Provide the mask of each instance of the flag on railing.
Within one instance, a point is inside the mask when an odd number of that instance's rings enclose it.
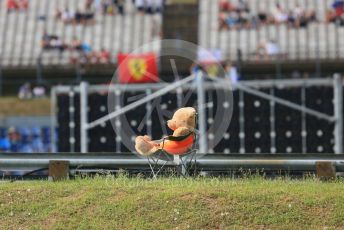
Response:
[[[141,83],[158,82],[159,80],[157,69],[157,62],[155,53],[139,54],[135,54],[119,53],[118,56],[118,67],[119,83]]]

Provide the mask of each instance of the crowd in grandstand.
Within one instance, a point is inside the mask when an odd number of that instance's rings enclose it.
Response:
[[[46,92],[45,87],[41,85],[35,85],[32,90],[31,85],[30,83],[24,83],[19,89],[18,94],[18,98],[21,99],[27,99],[38,98],[42,98],[46,96]]]
[[[50,129],[46,127],[44,128],[36,128],[38,127],[30,128],[19,128],[12,127],[8,128],[0,128],[0,152],[23,152],[27,153],[38,152],[50,152]]]
[[[72,24],[72,23],[88,25],[89,24],[93,24],[95,21],[95,12],[99,11],[100,12],[105,15],[112,15],[116,14],[125,15],[125,0],[86,0],[84,10],[78,9],[72,10],[67,7],[64,9],[57,8],[55,11],[55,18],[62,21],[66,24]],[[137,11],[142,14],[152,14],[159,13],[163,10],[164,0],[133,0],[133,3]]]
[[[314,10],[308,10],[303,7],[297,4],[293,9],[289,10],[285,9],[281,4],[277,2],[274,7],[270,12],[261,11],[256,14],[253,14],[249,5],[245,0],[239,0],[237,4],[233,4],[230,0],[221,0],[219,4],[219,30],[227,29],[252,28],[257,28],[260,26],[270,24],[286,24],[291,27],[306,27],[309,23],[318,21]]]
[[[109,51],[102,47],[100,51],[89,51],[85,52],[84,50],[79,50],[78,52],[71,56],[70,61],[73,64],[107,64],[111,63],[112,59],[112,57]]]
[[[29,1],[27,0],[7,0],[6,4],[7,12],[7,13],[14,12],[23,11],[27,11],[29,7]]]
[[[281,49],[280,49],[279,45],[276,40],[272,39],[268,40],[263,40],[258,43],[256,52],[253,54],[255,55],[257,60],[267,60],[275,58],[280,57],[286,56],[286,54],[281,53]]]
[[[61,53],[67,50],[75,54],[76,55],[72,55],[70,60],[72,64],[80,63],[84,64],[88,63],[95,64],[106,64],[111,62],[111,55],[109,51],[102,47],[100,51],[94,51],[90,45],[86,43],[75,37],[73,39],[70,43],[63,42],[59,36],[55,35],[48,34],[47,32],[44,32],[41,43],[43,50],[57,50],[61,52]]]
[[[44,31],[41,42],[41,47],[45,50],[58,50],[62,52],[63,51],[68,48],[68,45],[63,42],[58,35],[49,34],[45,31]]]
[[[92,24],[95,22],[94,17],[94,12],[91,10],[86,9],[85,11],[82,11],[78,9],[75,11],[70,10],[69,8],[65,8],[63,11],[59,9],[56,9],[55,14],[55,18],[62,21],[66,24],[84,24],[82,25]]]
[[[270,11],[260,11],[256,14],[252,13],[251,9],[246,0],[239,0],[236,5],[229,0],[220,0],[219,5],[219,30],[230,29],[239,29],[246,28],[244,29],[257,28],[263,25],[274,24],[276,25],[281,24],[285,24],[292,28],[306,27],[313,22],[318,22],[316,12],[312,9],[308,9],[297,3],[292,9],[285,9],[278,1]],[[331,6],[327,13],[326,20],[328,22],[334,22],[340,25],[344,25],[344,0],[334,0]]]
[[[105,15],[114,15],[116,14],[125,15],[126,11],[125,6],[125,0],[85,0],[83,9],[71,9],[67,7],[63,9],[56,7],[54,15],[57,20],[61,20],[66,24],[70,24],[74,23],[79,24],[93,24],[95,21],[95,12],[101,12]],[[140,14],[153,14],[162,12],[165,0],[132,0],[132,3]],[[6,0],[6,8],[8,13],[13,12],[25,11],[26,12],[29,8],[29,0]]]
[[[326,14],[326,21],[328,22],[332,22],[337,24],[338,25],[344,26],[344,0],[335,0],[331,6],[332,6],[332,9],[328,10]]]

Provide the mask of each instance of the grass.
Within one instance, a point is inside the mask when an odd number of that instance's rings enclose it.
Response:
[[[0,97],[0,117],[4,117],[13,115],[18,116],[41,116],[50,115],[50,100],[49,98],[39,99],[25,100],[21,100],[15,97]]]
[[[60,182],[36,181],[19,181],[12,183],[5,182],[0,184],[0,229],[7,229],[176,229],[344,229],[344,181],[340,180],[335,182],[321,182],[315,179],[296,180],[286,179],[269,180],[260,178],[244,179],[236,179],[196,178],[190,179],[170,178],[151,180],[136,178],[116,177],[109,176],[90,179],[79,179]]]

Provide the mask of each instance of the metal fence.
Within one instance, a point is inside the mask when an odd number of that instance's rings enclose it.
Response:
[[[173,111],[179,107],[178,98],[186,93],[180,88],[193,91],[188,105],[203,104],[199,96],[204,97],[205,106],[199,105],[199,129],[205,138],[200,141],[200,152],[246,153],[343,153],[343,106],[342,81],[338,74],[334,79],[267,80],[263,81],[243,81],[233,86],[233,101],[222,101],[212,96],[216,90],[232,90],[221,81],[210,84],[206,82],[197,84],[198,90],[194,84],[186,84],[186,81],[192,81],[192,77],[173,84],[156,84],[136,85],[88,86],[83,83],[81,87],[58,86],[54,88],[52,95],[54,108],[58,107],[58,112],[54,112],[52,126],[58,121],[59,133],[59,140],[58,145],[60,151],[76,151],[125,152],[131,150],[122,145],[122,140],[127,139],[133,143],[136,135],[147,134],[157,138],[167,134],[162,130],[165,124],[156,113],[151,112],[153,104],[151,100],[159,98],[158,107]],[[211,144],[217,131],[216,129],[206,130],[214,121],[216,104],[228,108],[229,104],[233,109],[233,115],[231,123],[219,143],[215,146]],[[104,92],[113,93],[117,99],[116,110],[109,114],[107,108],[107,96]],[[123,117],[134,131],[129,135],[125,133]],[[116,127],[116,134],[108,121],[115,119]],[[128,98],[142,98],[134,102],[128,103]],[[144,119],[143,129],[138,129],[140,123],[140,119]]]

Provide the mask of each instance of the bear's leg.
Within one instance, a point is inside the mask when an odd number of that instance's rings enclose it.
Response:
[[[152,140],[149,136],[146,135],[142,137],[147,141],[152,141]]]
[[[153,154],[159,150],[159,149],[156,144],[150,141],[146,141],[148,140],[146,138],[142,136],[138,136],[135,141],[135,148],[138,153],[144,156],[148,156]]]

